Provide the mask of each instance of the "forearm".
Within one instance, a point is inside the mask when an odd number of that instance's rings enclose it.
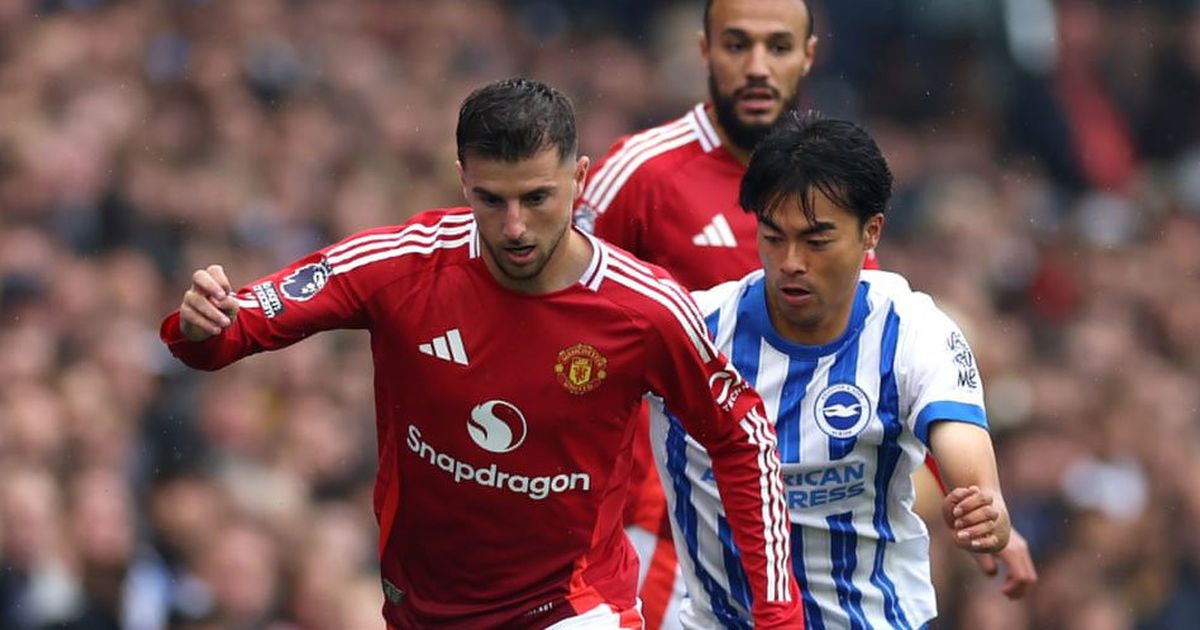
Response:
[[[1011,526],[1007,509],[1000,486],[994,450],[988,432],[981,427],[961,422],[946,421],[933,424],[930,431],[930,445],[946,484],[952,495],[958,490],[976,487],[990,500],[990,510],[994,512],[994,543],[976,546],[972,550],[983,552],[994,552],[1004,548],[1008,540]],[[956,521],[963,514],[950,514],[945,516],[952,529],[960,530],[961,524]]]
[[[713,470],[735,541],[741,553],[742,564],[754,593],[754,614],[756,627],[795,627],[802,615],[798,588],[791,575],[790,546],[789,540],[790,520],[786,507],[773,429],[761,415],[761,410],[757,407],[740,422],[741,436],[714,446],[710,451],[713,463]]]

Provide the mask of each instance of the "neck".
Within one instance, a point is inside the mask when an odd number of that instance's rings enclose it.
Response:
[[[734,144],[725,130],[718,120],[716,114],[715,107],[710,107],[706,109],[705,113],[720,139],[723,147],[743,165],[748,165],[750,160],[751,150],[743,148]]]
[[[831,313],[821,321],[811,324],[798,325],[784,317],[780,308],[776,305],[773,294],[767,293],[768,313],[772,326],[779,335],[790,342],[806,346],[820,346],[833,342],[843,335],[849,326],[854,300],[852,299],[841,309],[834,313]]]

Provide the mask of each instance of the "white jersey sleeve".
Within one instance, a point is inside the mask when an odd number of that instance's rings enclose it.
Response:
[[[897,369],[901,391],[902,415],[908,428],[928,447],[930,424],[939,421],[955,421],[971,423],[987,429],[982,380],[971,347],[956,323],[935,305],[928,295],[913,291],[902,305],[911,313],[906,319],[910,325],[903,335],[897,363]]]

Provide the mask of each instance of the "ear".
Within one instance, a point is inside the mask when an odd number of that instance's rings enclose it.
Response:
[[[863,236],[864,244],[867,249],[875,249],[878,245],[879,241],[881,237],[885,221],[885,217],[881,212],[868,218],[864,224],[863,229]]]
[[[807,76],[809,73],[815,61],[815,57],[818,40],[818,37],[814,34],[808,38],[804,45],[805,51],[805,63],[803,71],[803,75]]]
[[[469,199],[467,192],[467,186],[465,180],[465,171],[463,163],[457,159],[455,163],[460,183],[464,197]]]
[[[587,176],[590,164],[590,159],[586,156],[581,156],[577,159],[573,176],[573,182],[575,186],[573,201],[578,202],[582,196],[587,179]]]
[[[709,42],[703,29],[697,32],[697,42],[702,60],[706,69],[711,73],[710,57]]]

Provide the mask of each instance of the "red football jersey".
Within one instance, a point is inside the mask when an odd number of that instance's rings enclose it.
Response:
[[[701,103],[678,120],[620,139],[594,167],[576,210],[576,224],[644,259],[668,270],[681,284],[691,290],[707,288],[745,275],[761,266],[756,246],[756,216],[741,210],[737,196],[745,168],[722,144]]]
[[[741,208],[737,198],[746,167],[724,148],[701,103],[675,121],[619,139],[593,168],[575,214],[575,224],[669,271],[688,290],[706,289],[721,283],[738,279],[761,266],[756,244],[757,218]],[[635,438],[635,453],[630,496],[624,518],[626,524],[657,532],[666,540],[672,535],[665,519],[666,502],[653,464],[647,429]],[[652,594],[645,590],[641,593],[650,626],[655,628],[667,605],[662,600],[673,588],[669,583]],[[867,252],[863,268],[879,268],[874,252]],[[675,576],[673,561],[667,561],[662,572],[668,582]],[[637,422],[647,424],[643,409]],[[674,548],[668,544],[663,549],[671,555]]]
[[[737,200],[745,166],[726,150],[707,116],[705,104],[698,104],[686,115],[674,121],[618,140],[591,172],[575,216],[576,225],[665,269],[688,290],[706,289],[726,281],[736,280],[761,266],[756,243],[757,220],[753,214],[744,211]],[[871,252],[864,261],[864,268],[879,268]]]
[[[592,264],[577,284],[552,294],[532,295],[503,289],[485,266],[473,217],[468,209],[428,211],[401,225],[362,232],[242,288],[237,295],[242,307],[232,328],[199,344],[182,339],[177,312],[165,320],[160,333],[174,354],[192,367],[214,370],[248,354],[286,346],[327,328],[361,328],[371,332],[380,459],[375,494],[387,620],[396,627],[542,627],[606,604],[622,616],[623,626],[638,627],[635,603],[636,562],[621,524],[636,425],[632,413],[646,393],[661,396],[710,453],[753,591],[755,612],[762,627],[802,627],[798,593],[790,577],[787,512],[783,503],[773,428],[762,416],[761,401],[710,343],[691,298],[662,271],[594,238]]]

